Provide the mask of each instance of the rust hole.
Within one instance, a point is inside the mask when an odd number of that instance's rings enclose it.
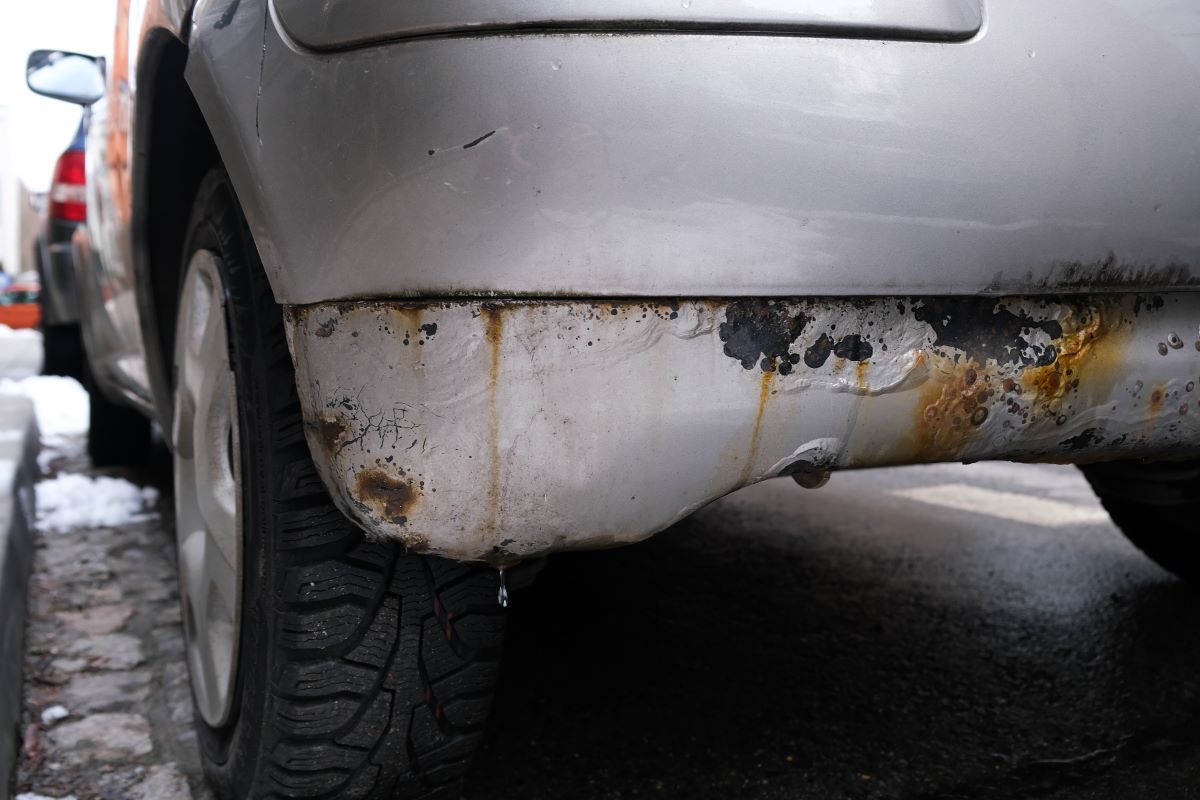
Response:
[[[349,431],[345,421],[338,416],[330,414],[322,414],[319,419],[319,433],[322,444],[327,452],[334,453],[338,450],[343,439]]]
[[[410,482],[396,477],[379,468],[370,468],[360,471],[356,476],[356,487],[358,499],[376,512],[387,521],[399,525],[405,524],[409,514],[419,498],[418,492]]]

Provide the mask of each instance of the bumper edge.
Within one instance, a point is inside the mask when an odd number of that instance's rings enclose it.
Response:
[[[310,447],[321,475],[342,509],[369,533],[401,539],[413,550],[501,564],[558,550],[615,546],[643,539],[740,486],[798,471],[992,459],[1077,463],[1118,458],[1182,458],[1200,455],[1200,293],[1054,298],[828,298],[659,301],[483,300],[348,302],[289,307],[286,316]]]

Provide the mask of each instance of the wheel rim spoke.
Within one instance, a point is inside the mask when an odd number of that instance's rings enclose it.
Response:
[[[175,451],[176,522],[189,664],[197,707],[208,725],[219,726],[228,719],[234,680],[240,622],[241,564],[240,463],[236,392],[228,358],[227,331],[220,277],[214,254],[200,250],[189,263],[182,294],[176,342],[176,397],[172,439]]]

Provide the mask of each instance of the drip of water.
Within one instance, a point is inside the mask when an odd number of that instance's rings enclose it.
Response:
[[[502,567],[498,569],[499,575],[499,584],[498,601],[500,606],[507,609],[508,603],[508,594],[506,582],[506,569]]]

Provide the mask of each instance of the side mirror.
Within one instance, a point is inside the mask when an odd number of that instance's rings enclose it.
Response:
[[[26,80],[28,87],[36,93],[52,98],[82,105],[90,105],[102,97],[105,90],[102,60],[94,57],[76,53],[51,50],[38,50],[31,53],[27,61]]]

